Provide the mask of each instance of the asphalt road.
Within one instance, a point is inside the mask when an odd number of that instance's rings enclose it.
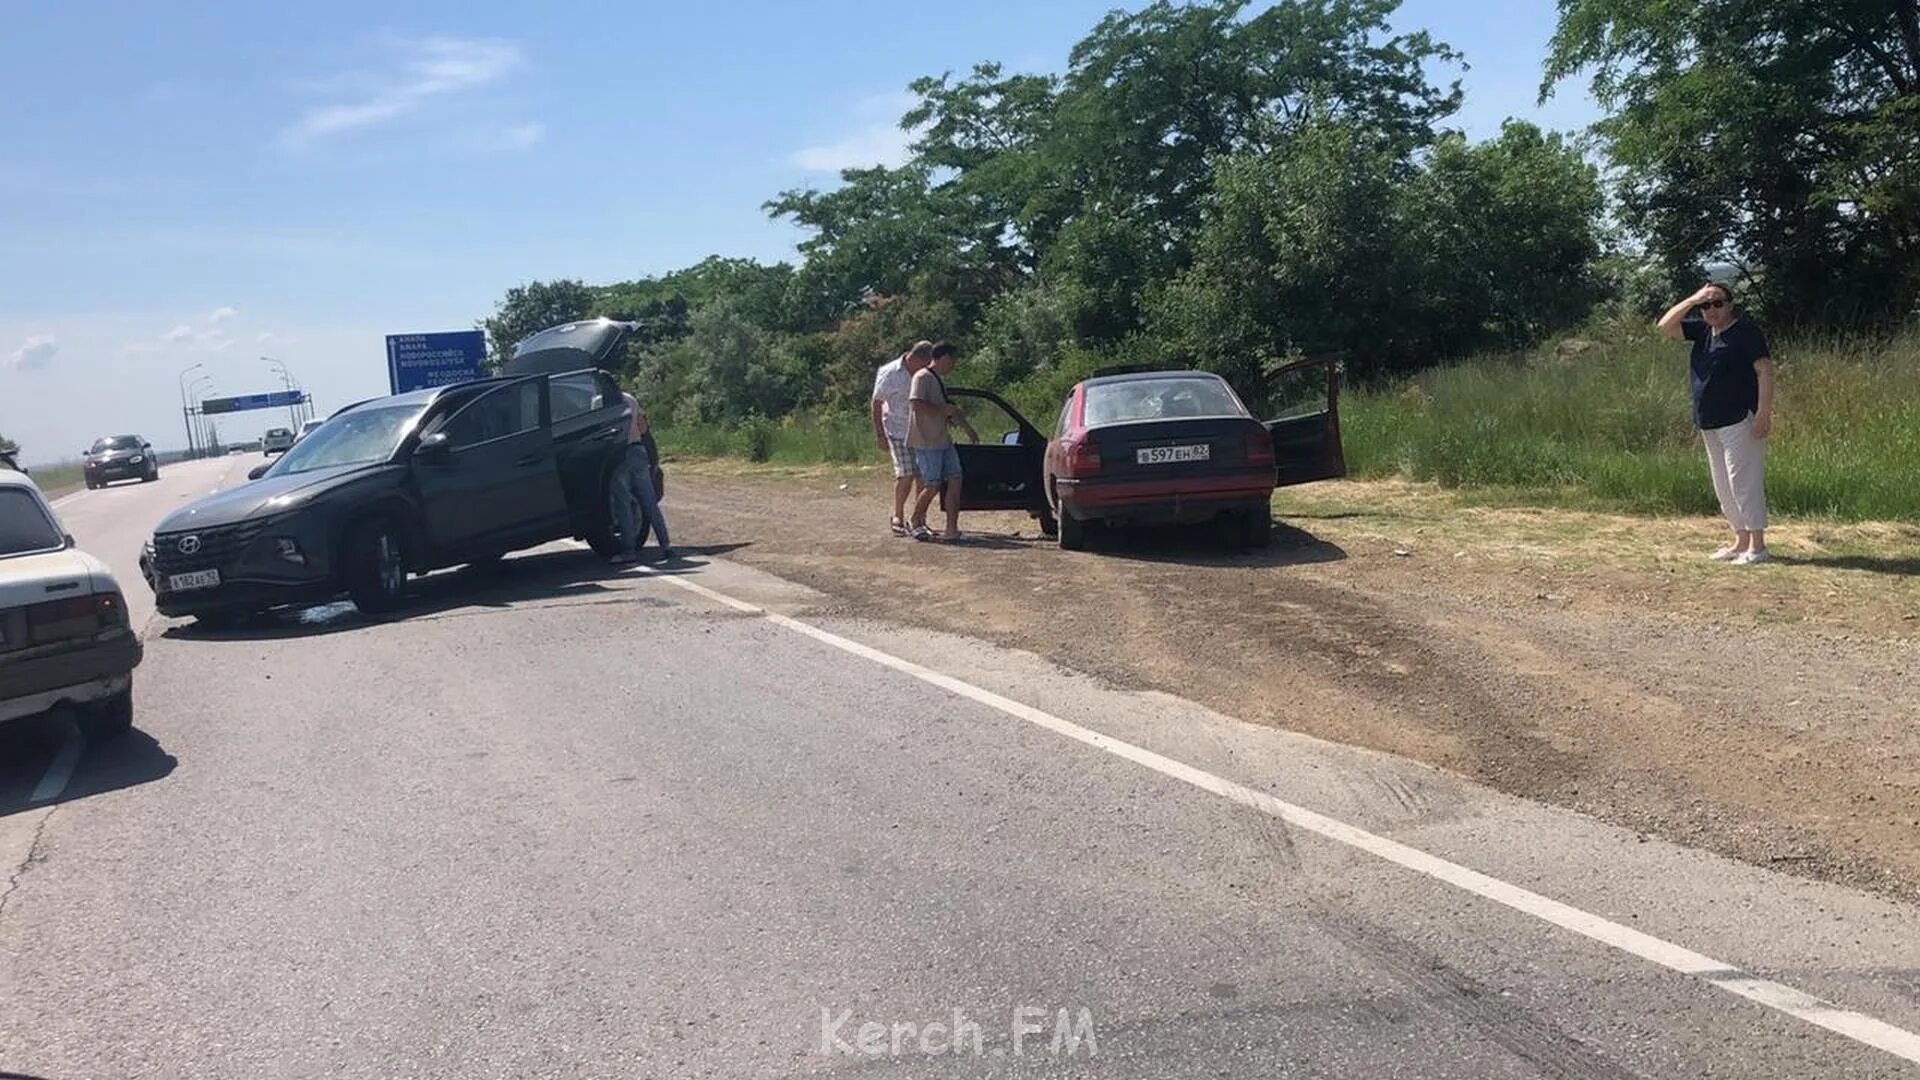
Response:
[[[133,736],[80,750],[58,794],[35,800],[66,743],[58,723],[0,738],[0,1072],[36,1077],[639,1077],[886,1076],[1807,1078],[1920,1075],[1920,911],[1647,840],[1391,759],[1236,722],[1167,696],[1127,693],[970,640],[807,614],[807,592],[720,558],[740,537],[686,537],[694,557],[674,576],[613,572],[569,545],[422,582],[407,618],[373,624],[340,607],[311,609],[223,635],[152,619]],[[148,604],[129,561],[159,513],[254,461],[171,467],[160,485],[87,494],[60,507],[77,537],[121,568],[135,604]]]

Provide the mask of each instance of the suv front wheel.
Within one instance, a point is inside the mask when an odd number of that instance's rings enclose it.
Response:
[[[349,533],[344,549],[344,563],[348,593],[355,606],[364,614],[380,614],[394,610],[405,601],[407,572],[404,548],[400,530],[389,518],[374,518],[355,525]]]

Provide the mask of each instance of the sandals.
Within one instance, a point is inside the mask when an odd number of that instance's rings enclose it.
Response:
[[[890,519],[889,526],[892,535],[899,537],[905,537],[911,535],[908,525],[903,521],[898,518]]]
[[[911,527],[909,534],[914,540],[925,542],[934,540],[935,535],[930,529],[923,525],[916,525]]]

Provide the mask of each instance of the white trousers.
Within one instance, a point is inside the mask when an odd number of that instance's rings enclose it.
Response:
[[[1752,435],[1753,415],[1735,424],[1702,432],[1714,488],[1723,514],[1736,532],[1764,531],[1768,523],[1764,486],[1766,442]]]

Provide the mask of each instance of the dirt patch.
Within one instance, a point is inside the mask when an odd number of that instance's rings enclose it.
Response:
[[[747,469],[729,462],[675,462],[671,515],[684,542],[745,544],[728,556],[819,589],[837,612],[915,623],[1026,649],[1129,687],[1168,691],[1243,718],[1414,758],[1524,796],[1569,806],[1645,832],[1796,873],[1920,899],[1920,528],[1896,525],[1788,525],[1773,532],[1778,563],[1733,569],[1703,559],[1721,538],[1707,520],[1650,520],[1571,512],[1466,507],[1446,494],[1395,483],[1337,483],[1276,499],[1276,542],[1264,552],[1233,551],[1197,531],[1152,531],[1116,539],[1094,554],[1060,552],[1021,514],[969,515],[966,545],[916,544],[885,532],[887,478],[876,469]]]

